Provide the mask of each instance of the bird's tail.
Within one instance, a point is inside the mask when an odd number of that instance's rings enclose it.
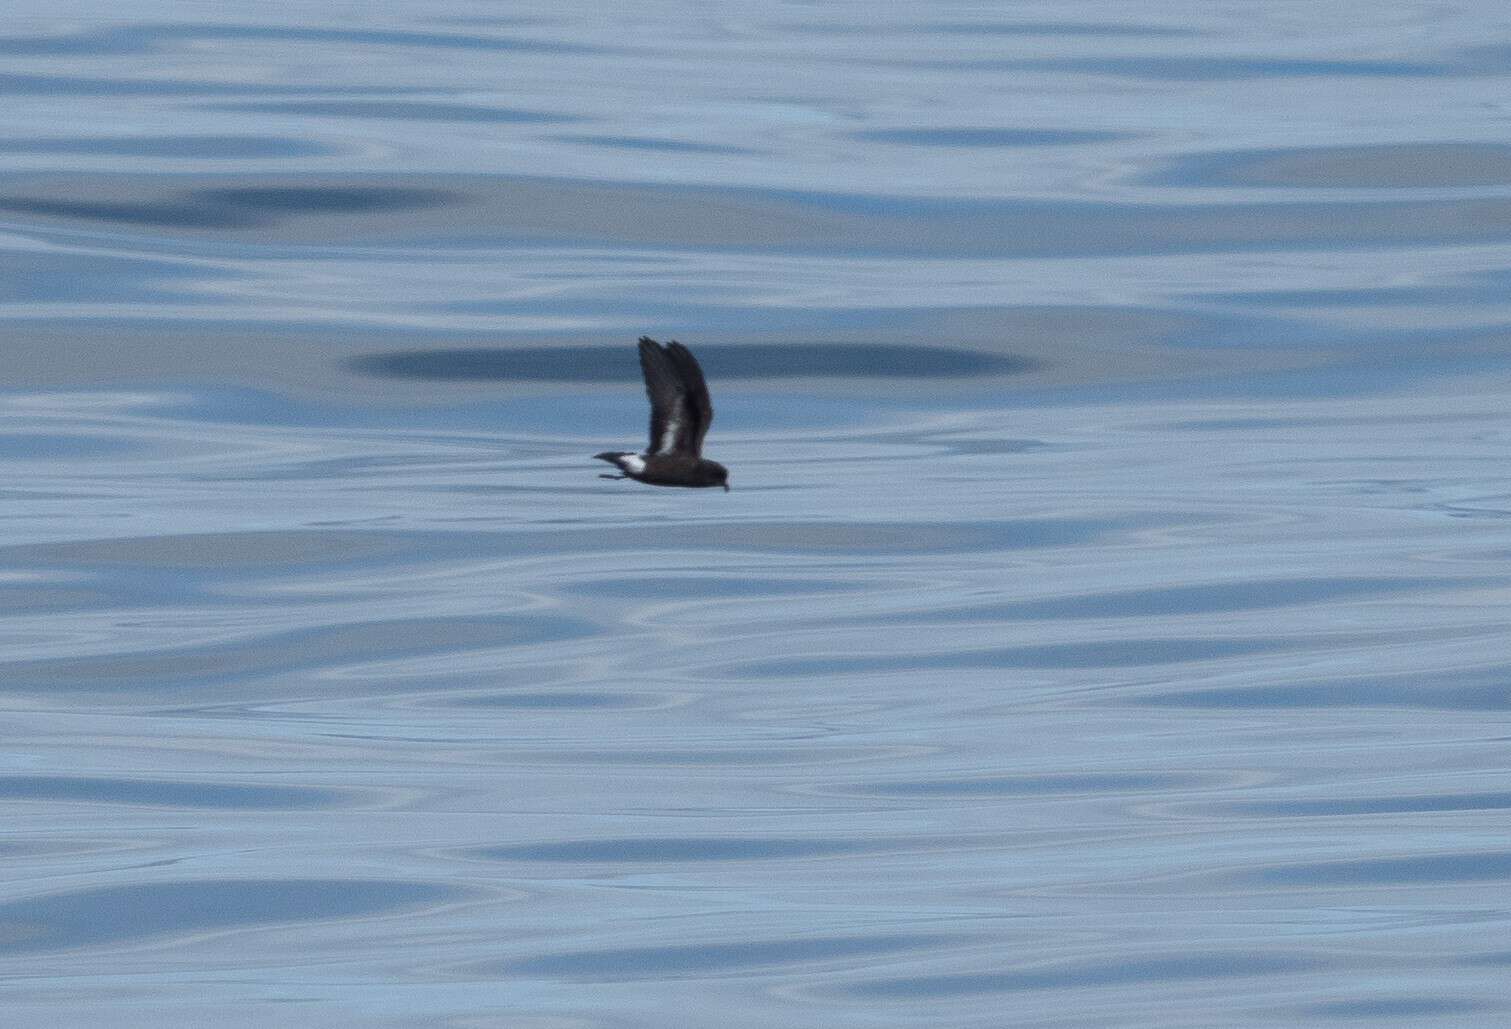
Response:
[[[601,460],[617,465],[617,458],[628,455],[631,452],[604,452],[594,455],[594,459]]]

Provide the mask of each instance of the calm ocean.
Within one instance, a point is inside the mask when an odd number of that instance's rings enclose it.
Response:
[[[1511,18],[1489,3],[564,4],[17,0],[0,31],[0,930],[0,1020],[9,1026],[357,1026],[553,1028],[1507,1026],[1511,1007]],[[706,452],[732,469],[730,494],[600,481],[592,453],[643,445],[647,412],[633,345],[640,334],[683,340],[703,360],[718,411]]]

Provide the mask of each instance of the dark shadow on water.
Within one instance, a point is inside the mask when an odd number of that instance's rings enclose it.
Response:
[[[465,199],[461,194],[442,190],[417,188],[316,186],[308,187],[247,187],[199,190],[189,195],[197,201],[215,207],[228,206],[266,212],[291,213],[333,213],[350,214],[416,210],[441,206]]]
[[[789,964],[810,964],[935,947],[963,940],[960,936],[918,935],[881,935],[767,940],[595,950],[545,955],[491,966],[503,974],[606,981],[657,978]]]
[[[225,879],[120,885],[51,895],[0,904],[0,953],[8,955],[135,942],[156,937],[277,924],[349,918],[442,903],[462,895],[460,891],[431,883],[350,879],[235,880]]]
[[[875,843],[781,838],[748,837],[744,838],[627,838],[574,841],[486,848],[473,853],[488,860],[606,863],[639,862],[740,861],[824,857],[874,851],[880,849]]]
[[[1425,886],[1485,882],[1511,882],[1511,851],[1492,851],[1425,855],[1421,856],[1281,865],[1255,870],[1235,877],[1238,881],[1263,886],[1333,887],[1340,886]]]
[[[1224,980],[1236,977],[1267,976],[1311,973],[1325,966],[1322,962],[1309,956],[1243,952],[1227,953],[1184,954],[1106,962],[1083,962],[1030,966],[997,971],[873,980],[848,987],[844,992],[857,997],[922,1000],[978,994],[1050,989],[1076,989],[1132,983],[1149,984],[1189,981]]]
[[[335,807],[342,801],[346,794],[328,789],[289,787],[266,787],[236,784],[118,779],[98,777],[34,776],[2,776],[0,780],[0,798],[10,801],[52,801],[234,810],[292,810]]]
[[[433,189],[334,185],[305,187],[256,187],[207,189],[191,192],[176,200],[140,201],[110,201],[0,196],[0,212],[123,224],[200,229],[249,229],[275,224],[281,216],[334,214],[347,215],[376,214],[432,208],[464,200],[463,194]]]
[[[642,247],[792,254],[888,255],[954,259],[1089,256],[1382,246],[1500,244],[1511,238],[1511,202],[1503,197],[1435,197],[1176,203],[871,194],[494,175],[391,174],[314,179],[288,174],[240,178],[78,172],[63,178],[33,174],[1,179],[0,210],[119,224],[153,224],[221,230],[278,228],[284,239],[329,244],[335,226],[294,215],[334,213],[310,202],[278,207],[219,202],[221,190],[309,197],[314,188],[373,195],[377,208],[345,206],[335,214],[410,211],[468,199],[465,220],[447,211],[387,221],[374,216],[341,229],[505,244],[560,245],[617,250]],[[1115,310],[1076,308],[1073,317],[1103,323],[1101,330],[1120,338],[1179,332],[1204,343],[1254,344],[1254,318],[1120,307]],[[851,351],[851,363],[882,361],[881,374],[925,374],[907,351]],[[521,303],[473,298],[439,305],[438,310],[506,314]],[[789,340],[817,315],[777,308],[770,317]],[[963,369],[932,374],[967,374],[979,368],[982,355],[941,349],[936,362],[972,362]],[[727,332],[732,335],[749,315],[720,304],[697,304],[693,308],[737,320]],[[569,304],[573,312],[608,310],[622,318],[622,306],[590,298]],[[1053,308],[1035,307],[1019,313],[1059,334]],[[664,312],[683,324],[684,307],[651,298],[644,314]],[[378,103],[377,118],[398,117],[380,101],[341,99],[337,105]],[[919,325],[918,312],[881,315],[867,314]],[[888,372],[885,362],[901,354],[908,370]],[[889,320],[874,339],[894,338],[897,323]],[[909,334],[904,338],[958,340],[963,336]],[[1262,328],[1295,334],[1300,323]],[[1214,342],[1212,330],[1241,337]],[[459,374],[427,367],[426,377]]]
[[[132,225],[143,225],[203,229],[250,229],[266,224],[268,219],[243,211],[211,208],[191,203],[164,201],[151,202],[62,200],[19,197],[0,197],[0,210],[8,213]]]
[[[933,378],[1017,374],[1034,369],[1035,363],[1025,358],[954,349],[862,344],[733,344],[698,347],[698,358],[710,379],[768,379],[816,377]],[[506,349],[422,350],[366,355],[349,363],[357,372],[380,377],[460,381],[635,382],[642,377],[634,349],[626,346],[580,346]]]

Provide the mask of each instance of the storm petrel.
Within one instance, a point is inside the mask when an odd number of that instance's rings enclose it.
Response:
[[[610,479],[631,478],[644,483],[663,486],[702,487],[722,486],[728,492],[728,471],[722,464],[701,458],[702,445],[714,413],[705,379],[697,361],[686,347],[674,340],[664,346],[647,336],[639,339],[639,356],[651,408],[649,446],[644,454],[625,452],[604,452],[593,456],[616,466],[624,474],[599,476]]]

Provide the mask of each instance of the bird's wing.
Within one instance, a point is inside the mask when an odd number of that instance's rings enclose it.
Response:
[[[690,409],[686,388],[678,368],[661,344],[647,337],[642,337],[639,342],[640,361],[651,408],[649,454],[669,454],[694,447],[692,432],[695,420]]]
[[[691,452],[695,457],[700,455],[704,439],[713,418],[714,412],[706,382],[698,361],[687,348],[678,342],[672,341],[667,346],[667,353],[680,375],[692,424],[688,434],[691,445]]]

